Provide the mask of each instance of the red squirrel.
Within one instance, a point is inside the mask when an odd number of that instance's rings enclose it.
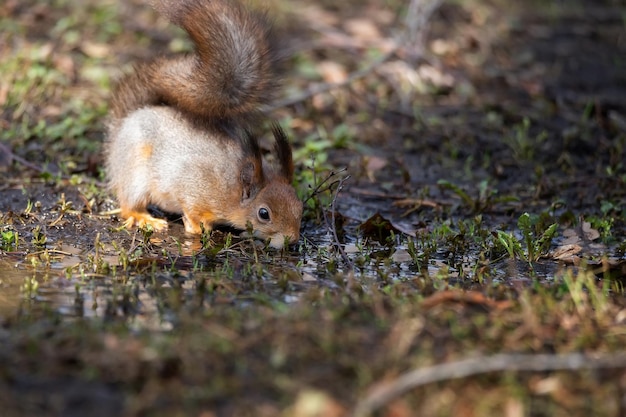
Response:
[[[272,247],[281,249],[286,242],[294,243],[298,240],[303,206],[291,185],[294,172],[291,147],[282,129],[276,123],[272,128],[275,140],[273,165],[264,161],[257,139],[248,132],[251,122],[257,119],[259,106],[267,102],[275,86],[276,53],[272,47],[271,28],[264,15],[253,12],[236,1],[224,0],[162,0],[156,2],[155,8],[174,23],[185,29],[195,44],[195,52],[188,55],[160,59],[136,66],[135,71],[121,79],[112,94],[106,149],[106,170],[110,187],[118,199],[125,227],[150,225],[156,230],[166,230],[168,221],[150,216],[146,208],[151,204],[169,212],[182,214],[186,232],[196,234],[221,223],[242,230],[252,227],[254,236],[268,240]]]

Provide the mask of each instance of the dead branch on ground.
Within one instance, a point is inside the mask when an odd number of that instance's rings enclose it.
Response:
[[[626,353],[605,354],[596,356],[579,353],[559,354],[510,354],[504,353],[491,356],[478,357],[416,369],[403,374],[393,381],[376,388],[362,400],[358,402],[353,412],[353,417],[363,417],[368,416],[395,399],[411,390],[424,385],[454,379],[458,379],[493,372],[534,372],[557,371],[573,371],[612,368],[626,368]]]

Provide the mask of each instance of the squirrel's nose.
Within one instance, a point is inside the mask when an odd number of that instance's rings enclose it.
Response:
[[[273,236],[270,240],[269,245],[276,249],[281,249],[286,246],[294,244],[299,240],[299,232],[294,233],[288,235],[278,234]]]

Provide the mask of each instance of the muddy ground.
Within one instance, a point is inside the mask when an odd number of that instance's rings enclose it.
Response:
[[[409,37],[404,2],[270,3],[287,58],[281,88],[267,115],[284,125],[294,146],[297,193],[306,202],[300,242],[281,252],[222,230],[200,237],[185,236],[180,220],[172,216],[168,233],[123,229],[102,168],[103,129],[111,83],[137,61],[192,50],[189,41],[142,2],[8,1],[0,12],[0,397],[7,416],[52,415],[345,416],[349,415],[418,416],[518,416],[625,415],[626,313],[623,289],[626,266],[626,5],[616,0],[558,2],[446,1]],[[379,401],[376,395],[416,368],[429,377]],[[431,367],[440,364],[474,371],[463,375]]]

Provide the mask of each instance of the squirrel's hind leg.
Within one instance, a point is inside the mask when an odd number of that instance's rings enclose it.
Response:
[[[183,217],[183,222],[185,226],[185,231],[189,234],[201,234],[204,226],[204,230],[211,230],[212,226],[216,219],[216,216],[210,211],[203,211],[195,209],[191,209],[189,210],[184,210]]]
[[[121,213],[122,217],[126,219],[124,222],[124,226],[129,229],[135,226],[139,227],[143,227],[149,224],[156,231],[162,231],[167,229],[168,225],[167,220],[163,219],[159,219],[152,216],[145,210],[136,210],[130,209],[126,207],[121,207]]]

